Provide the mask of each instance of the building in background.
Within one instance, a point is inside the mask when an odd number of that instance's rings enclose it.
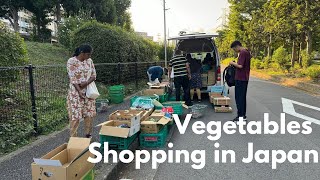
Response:
[[[18,12],[19,20],[18,19],[19,27],[19,33],[24,36],[30,36],[31,32],[32,34],[33,25],[31,21],[33,15],[34,14],[26,10],[22,10]],[[50,15],[48,18],[52,20],[47,26],[47,28],[51,30],[51,34],[54,39],[56,39],[57,35],[58,29],[56,21],[56,17]],[[0,21],[4,22],[10,30],[14,31],[14,30],[9,20],[2,18],[0,18]]]

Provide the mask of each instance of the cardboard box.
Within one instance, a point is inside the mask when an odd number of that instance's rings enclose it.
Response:
[[[213,104],[215,105],[226,106],[230,106],[231,99],[228,97],[217,97],[213,98]]]
[[[149,109],[151,110],[142,110],[143,114],[142,114],[140,122],[145,120],[153,113],[154,109]]]
[[[138,109],[131,107],[130,110],[134,110],[138,112],[142,112],[140,120],[140,122],[145,120],[145,119],[151,115],[154,110],[154,108],[148,110]]]
[[[219,97],[224,97],[224,96],[220,94],[222,93],[217,93],[211,92],[209,94],[210,99],[210,103],[214,104],[212,103],[214,103],[214,98]]]
[[[143,91],[143,95],[150,96],[155,95],[153,94],[160,95],[164,95],[166,92],[166,90],[164,89],[159,88],[161,89],[147,89]]]
[[[163,115],[162,117],[158,116],[150,116],[150,117],[146,119],[147,120],[141,122],[141,132],[144,133],[158,133],[161,129],[161,128],[167,124],[171,121],[170,119],[166,118]],[[150,121],[151,118],[159,120],[157,121],[159,122]]]
[[[140,124],[141,123],[132,125],[131,122],[127,121],[124,121],[112,120],[101,124],[98,126],[101,126],[101,129],[99,133],[101,135],[111,136],[116,137],[126,138],[130,137],[140,131]],[[123,128],[117,127],[123,124],[127,124],[130,128]]]
[[[208,85],[212,85],[216,84],[216,75],[214,71],[209,71],[208,74]]]
[[[143,115],[144,112],[143,111],[133,110],[118,110],[109,115],[109,120],[113,120],[126,121],[130,121],[131,124],[136,125],[134,124],[139,124]]]
[[[216,107],[214,108],[216,113],[231,113],[232,112],[232,108],[230,107]]]
[[[153,116],[163,117],[164,116],[164,112],[163,114],[162,110],[155,110],[151,115],[151,116],[155,117]]]
[[[202,75],[201,79],[202,77],[202,86],[207,86],[208,84],[208,75],[206,74],[202,74],[201,77]]]
[[[167,87],[169,84],[169,82],[163,82],[157,85],[152,85],[148,87],[151,89],[163,89],[167,88]]]
[[[55,179],[64,180],[74,180],[79,179],[82,177],[94,167],[94,165],[86,160],[90,157],[95,157],[90,152],[88,148],[90,144],[91,139],[87,138],[83,138],[71,137],[68,143],[63,144],[48,153],[42,157],[38,159],[34,157],[34,161],[31,165],[32,173],[32,180],[51,180]]]

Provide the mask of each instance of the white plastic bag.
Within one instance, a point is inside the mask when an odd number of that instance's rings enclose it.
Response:
[[[95,82],[94,81],[90,83],[87,87],[86,93],[86,97],[88,97],[90,99],[95,99],[100,96],[100,95],[96,86]],[[92,74],[92,65],[91,63],[90,69],[89,71],[91,72],[90,75],[87,80],[89,80]]]
[[[95,82],[90,83],[87,87],[86,96],[91,99],[95,99],[100,96],[100,95],[97,88],[95,84]]]

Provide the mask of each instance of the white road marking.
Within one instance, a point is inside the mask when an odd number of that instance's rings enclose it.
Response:
[[[282,98],[283,112],[290,115],[303,119],[316,124],[320,125],[320,120],[310,117],[307,116],[296,112],[294,108],[293,104],[295,104],[311,109],[318,111],[320,111],[320,108],[306,104],[299,102],[284,98]]]

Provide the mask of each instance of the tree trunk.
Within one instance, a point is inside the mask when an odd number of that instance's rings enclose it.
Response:
[[[292,52],[291,63],[291,67],[294,67],[295,61],[295,57],[296,51],[295,42],[293,39],[292,48]]]
[[[267,47],[264,47],[264,57],[267,57],[268,55],[268,51]]]
[[[299,47],[298,58],[299,66],[302,67],[302,55],[301,57],[302,51],[302,42],[299,43]]]
[[[307,50],[308,54],[311,54],[312,52],[312,34],[310,30],[308,30],[307,33],[306,38]]]
[[[19,32],[20,31],[19,22],[18,24],[19,18],[18,13],[18,9],[14,8],[15,7],[10,7],[10,10],[11,16],[13,20],[14,21],[12,21],[9,16],[8,18],[15,32]]]
[[[56,5],[56,17],[57,23],[58,25],[61,21],[61,10],[60,1],[58,1]]]
[[[272,36],[270,33],[270,37],[268,45],[268,58],[270,59],[272,55],[271,49],[272,41]]]

